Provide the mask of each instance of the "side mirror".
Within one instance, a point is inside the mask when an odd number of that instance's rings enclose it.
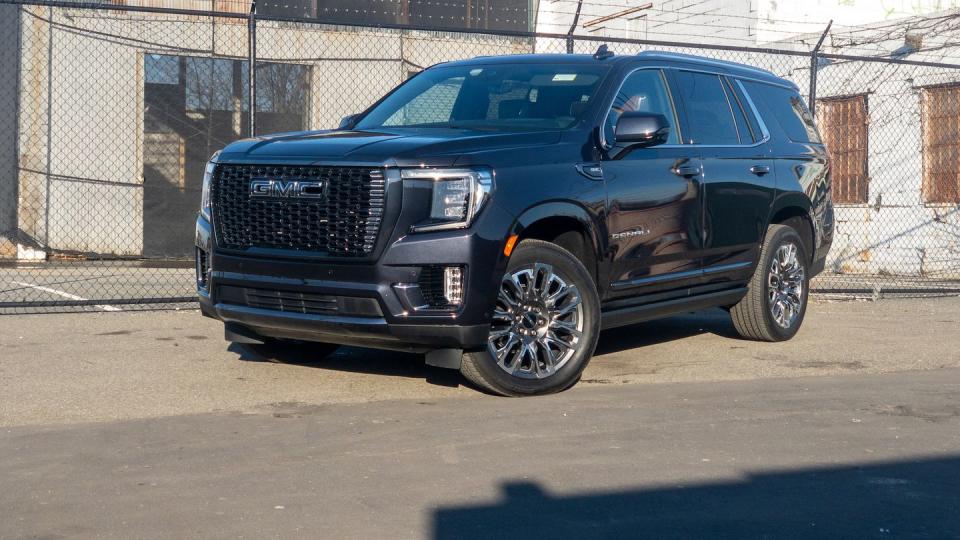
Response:
[[[338,129],[347,129],[352,125],[359,115],[357,114],[353,114],[344,117],[341,119],[339,124]]]
[[[615,127],[615,142],[623,146],[648,147],[666,143],[670,133],[670,126],[666,117],[662,114],[643,112],[625,112],[619,117]]]

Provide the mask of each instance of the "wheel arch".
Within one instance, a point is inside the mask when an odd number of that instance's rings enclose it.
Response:
[[[580,206],[571,203],[557,202],[549,202],[530,208],[520,215],[516,221],[512,234],[517,234],[520,240],[531,238],[554,243],[573,253],[584,265],[590,273],[599,289],[601,285],[598,276],[602,249],[597,225],[587,210]]]
[[[770,224],[782,224],[791,226],[797,231],[803,241],[807,256],[812,260],[815,254],[816,242],[814,224],[810,214],[810,203],[803,198],[799,198],[789,203],[782,205],[772,213]],[[805,206],[802,201],[806,201]]]

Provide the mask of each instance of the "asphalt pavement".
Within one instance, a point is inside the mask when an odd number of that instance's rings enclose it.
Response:
[[[79,425],[7,428],[0,439],[0,538],[685,538],[957,538],[960,531],[960,369],[889,374],[582,388],[558,396],[524,399],[428,399],[349,404],[273,403],[254,410]]]
[[[960,538],[960,298],[812,303],[805,326],[793,341],[771,345],[735,339],[727,314],[715,309],[602,333],[597,353],[578,387],[559,395],[525,399],[492,398],[466,386],[457,373],[424,366],[422,356],[347,348],[328,359],[313,358],[308,349],[269,354],[224,343],[220,324],[187,311],[0,316],[0,538],[726,538]]]
[[[350,403],[395,399],[474,398],[478,394],[456,372],[424,366],[423,356],[345,347],[330,359],[315,358],[308,349],[269,356],[223,341],[222,324],[189,311],[0,316],[0,426],[105,421],[221,411],[244,411],[274,402],[301,402],[315,404]],[[601,335],[597,351],[577,388],[608,385],[730,380],[817,375],[884,373],[895,371],[960,367],[960,298],[812,303],[800,333],[787,343],[756,343],[735,338],[728,314],[718,309],[618,329]]]

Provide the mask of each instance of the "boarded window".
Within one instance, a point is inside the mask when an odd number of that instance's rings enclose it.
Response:
[[[960,203],[960,85],[925,88],[923,92],[923,152],[924,160],[923,198],[925,203]]]
[[[831,162],[832,198],[836,204],[863,204],[869,202],[868,151],[868,111],[866,94],[846,97],[823,99],[818,102],[818,122]]]

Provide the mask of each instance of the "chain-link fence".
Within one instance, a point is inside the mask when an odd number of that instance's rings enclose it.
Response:
[[[603,42],[620,55],[656,48],[757,65],[796,82],[805,92],[815,92],[818,122],[833,156],[837,230],[826,273],[813,284],[816,291],[855,293],[960,293],[960,69],[953,65],[889,58],[864,58],[789,50],[758,49],[531,33],[519,31],[439,30],[384,24],[375,27],[256,17],[235,6],[215,12],[114,5],[0,3],[0,133],[0,255],[0,312],[139,309],[191,302],[194,294],[193,229],[205,160],[224,145],[251,134],[335,127],[342,117],[362,110],[410,75],[437,62],[490,54],[592,52]]]

